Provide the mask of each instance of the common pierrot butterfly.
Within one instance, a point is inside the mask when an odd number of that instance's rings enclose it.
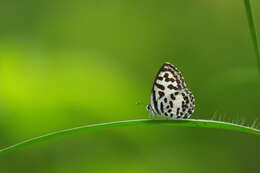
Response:
[[[147,109],[152,112],[153,115],[158,115],[175,118],[181,119],[185,119],[189,118],[194,111],[195,103],[194,105],[195,100],[193,95],[187,87],[183,77],[180,71],[176,67],[169,63],[164,63],[157,74],[153,84],[152,89],[150,101],[150,105],[147,105]]]

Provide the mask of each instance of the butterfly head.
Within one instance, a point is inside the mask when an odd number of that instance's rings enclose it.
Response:
[[[146,109],[152,113],[152,115],[156,115],[157,114],[152,107],[150,103],[149,105],[146,106]]]
[[[147,110],[150,111],[152,110],[151,105],[149,103],[146,107]]]

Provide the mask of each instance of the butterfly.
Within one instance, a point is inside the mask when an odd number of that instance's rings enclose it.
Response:
[[[183,77],[180,71],[173,65],[169,63],[164,63],[157,74],[153,84],[152,89],[150,101],[150,105],[147,105],[147,110],[151,111],[153,115],[158,115],[175,118],[180,119],[185,119],[189,118],[194,111],[195,105],[195,98],[191,92],[187,87]]]

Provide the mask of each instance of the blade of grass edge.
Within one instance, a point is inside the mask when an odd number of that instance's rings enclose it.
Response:
[[[244,3],[246,11],[247,18],[249,26],[250,33],[252,38],[253,43],[256,56],[257,61],[258,71],[260,74],[260,52],[258,36],[256,29],[256,25],[255,25],[253,12],[251,4],[251,0],[244,0]]]
[[[243,132],[251,134],[260,135],[260,130],[258,129],[248,127],[236,124],[225,122],[209,120],[199,120],[195,119],[183,120],[160,120],[142,119],[138,119],[136,120],[131,120],[119,121],[111,122],[96,124],[82,126],[63,130],[50,133],[40,136],[26,140],[21,142],[2,149],[0,151],[0,155],[3,154],[16,151],[16,150],[21,149],[27,146],[44,141],[46,141],[52,138],[56,138],[57,137],[75,133],[85,130],[93,130],[107,128],[123,127],[130,126],[139,126],[152,125],[173,126],[196,127],[205,127],[210,128],[225,129]]]

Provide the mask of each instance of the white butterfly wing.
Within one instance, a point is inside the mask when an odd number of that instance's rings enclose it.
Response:
[[[186,84],[180,72],[177,68],[172,65],[166,62],[160,69],[157,75],[153,85],[151,97],[151,102],[148,108],[156,115],[161,115],[173,117],[178,118],[187,118],[193,113],[195,105],[194,104],[194,97],[190,91],[186,88]]]

